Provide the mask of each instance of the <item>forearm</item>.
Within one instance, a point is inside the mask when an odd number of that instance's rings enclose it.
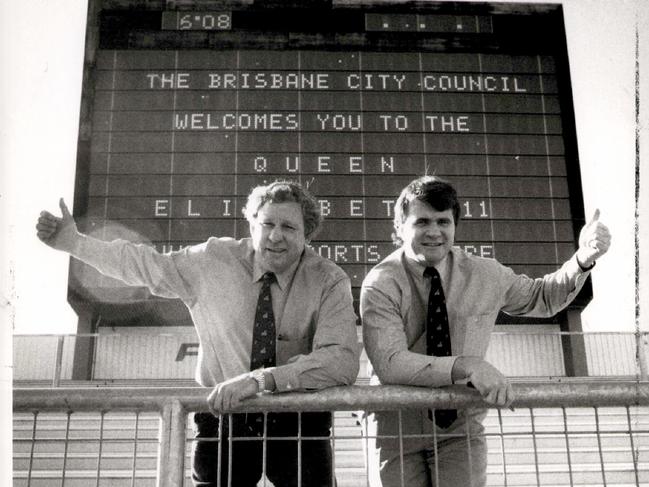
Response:
[[[360,345],[358,341],[356,322],[349,279],[340,271],[333,282],[322,292],[318,312],[311,317],[316,322],[311,325],[315,332],[311,340],[305,340],[297,349],[289,342],[278,342],[278,346],[283,345],[285,351],[290,350],[289,354],[283,353],[286,363],[274,369],[273,373],[278,391],[295,390],[316,390],[338,385],[352,385],[357,377],[359,367]]]
[[[386,354],[386,350],[378,350],[374,353],[368,348],[368,355],[373,366],[376,374],[382,384],[386,385],[391,384],[430,387],[438,387],[452,384],[452,369],[457,357],[453,356],[441,357],[436,357],[405,350]]]
[[[451,373],[452,382],[454,383],[463,380],[468,379],[475,370],[480,367],[484,360],[479,357],[473,356],[459,356],[454,362]]]
[[[352,345],[332,345],[318,349],[307,355],[299,355],[293,358],[286,364],[273,368],[272,373],[277,392],[284,392],[298,390],[318,390],[339,385],[352,385],[358,376],[360,347],[355,343]]]
[[[576,255],[574,255],[555,272],[536,279],[531,279],[525,276],[516,276],[506,293],[505,304],[502,310],[510,314],[545,317],[554,315],[560,311],[572,301],[583,286],[589,274],[588,270],[584,271],[580,266]]]

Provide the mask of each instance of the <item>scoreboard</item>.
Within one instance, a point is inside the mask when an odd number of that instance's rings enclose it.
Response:
[[[204,241],[211,236],[248,237],[248,227],[241,210],[252,187],[279,179],[298,180],[314,194],[326,220],[311,244],[315,251],[339,264],[350,276],[356,297],[366,272],[395,249],[391,241],[394,202],[403,186],[423,173],[441,176],[457,187],[462,208],[455,244],[469,252],[494,259],[534,278],[554,270],[573,254],[584,218],[564,27],[560,5],[543,5],[431,2],[298,2],[204,1],[150,2],[90,1],[74,211],[83,231],[103,239],[124,238],[152,245],[162,253]],[[74,261],[70,273],[70,301],[102,317],[104,325],[191,325],[182,304],[158,299],[144,290],[128,288]]]

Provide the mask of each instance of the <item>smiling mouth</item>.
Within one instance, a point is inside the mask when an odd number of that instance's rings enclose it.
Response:
[[[286,251],[286,249],[276,249],[266,248],[267,251],[274,254],[280,254]]]

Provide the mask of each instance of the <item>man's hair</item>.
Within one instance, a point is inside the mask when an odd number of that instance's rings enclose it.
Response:
[[[396,202],[394,210],[394,231],[392,235],[393,242],[399,247],[404,243],[398,235],[398,231],[401,226],[408,216],[409,206],[412,201],[417,200],[424,202],[428,204],[437,211],[444,211],[452,208],[454,219],[454,223],[457,227],[460,217],[460,206],[456,191],[450,183],[441,178],[434,176],[422,176],[409,183],[401,192]]]
[[[243,209],[243,213],[246,219],[251,223],[256,219],[259,210],[265,203],[278,203],[293,202],[297,203],[301,206],[303,217],[305,238],[308,240],[313,237],[319,228],[322,220],[319,204],[313,196],[297,182],[283,180],[279,180],[267,185],[261,185],[254,188],[249,195],[247,201],[246,205]]]

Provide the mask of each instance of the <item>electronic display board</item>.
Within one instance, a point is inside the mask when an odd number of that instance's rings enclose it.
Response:
[[[471,253],[496,259],[518,272],[537,277],[554,270],[574,253],[576,236],[584,221],[563,22],[559,6],[492,6],[488,4],[357,2],[332,3],[185,2],[170,10],[168,3],[90,2],[96,28],[87,54],[74,211],[84,231],[104,239],[122,237],[150,244],[163,252],[204,241],[211,236],[247,237],[249,229],[241,210],[252,187],[279,179],[299,180],[316,196],[326,221],[311,244],[315,251],[339,264],[350,276],[356,297],[365,273],[395,249],[391,239],[394,204],[399,191],[416,176],[433,173],[454,183],[461,199],[461,215],[455,244]],[[152,298],[145,290],[128,288],[76,262],[70,270],[73,300],[101,313],[106,324],[191,324],[181,304]]]

